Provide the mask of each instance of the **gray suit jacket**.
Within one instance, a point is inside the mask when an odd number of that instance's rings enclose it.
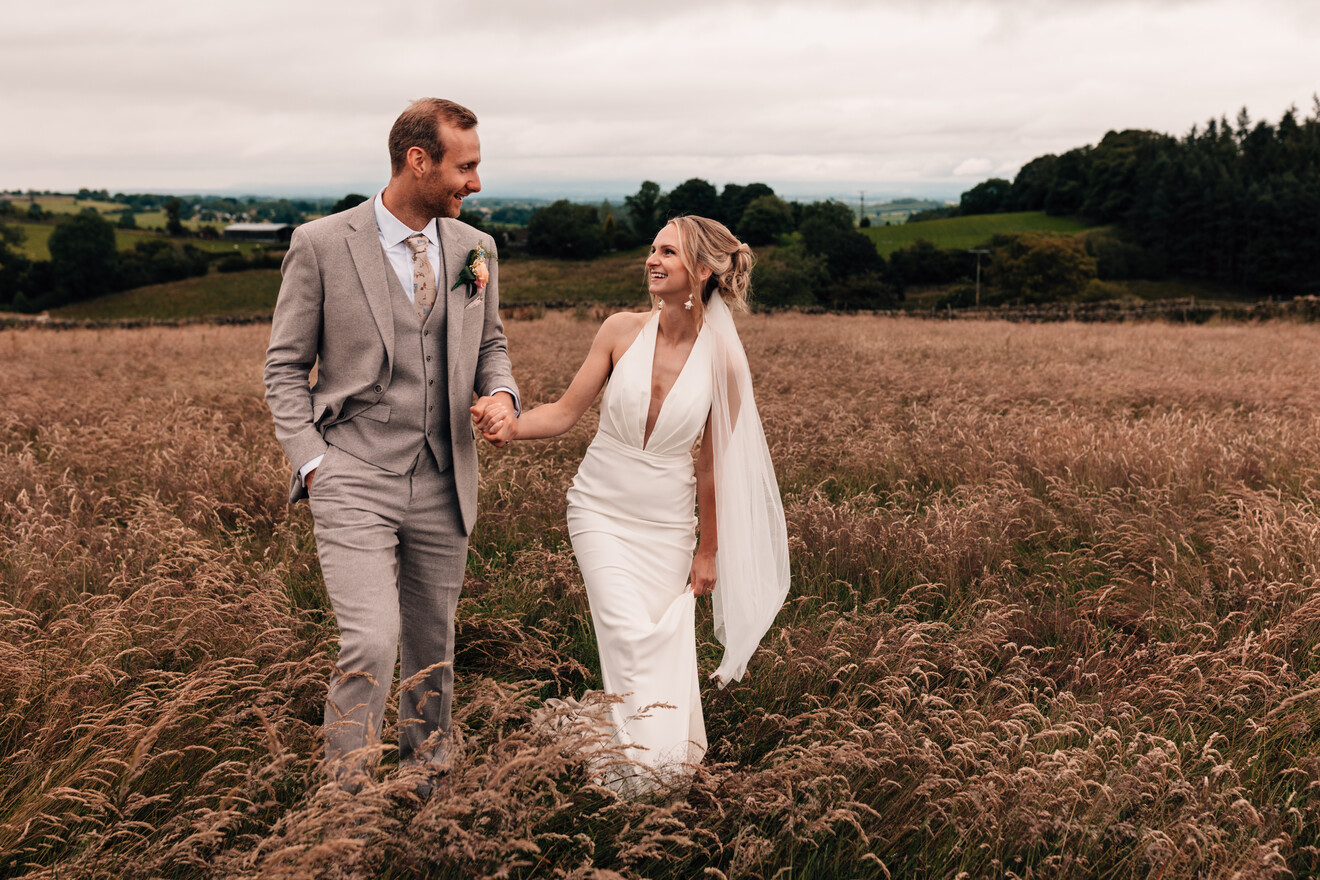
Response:
[[[327,451],[323,430],[375,404],[389,386],[395,344],[389,280],[392,270],[380,244],[373,203],[371,198],[356,207],[296,228],[282,268],[283,278],[276,305],[264,374],[267,401],[273,415],[277,437],[293,467],[289,503],[307,495],[297,472],[304,464]],[[438,296],[446,297],[446,334],[452,458],[462,521],[469,532],[475,519],[477,496],[477,451],[469,410],[474,392],[483,396],[502,386],[516,390],[498,307],[498,265],[491,237],[455,219],[438,218],[445,278],[437,278]],[[490,277],[484,293],[470,296],[468,284],[451,291],[470,250],[480,244],[491,254]],[[316,366],[316,382],[308,386],[312,368]]]

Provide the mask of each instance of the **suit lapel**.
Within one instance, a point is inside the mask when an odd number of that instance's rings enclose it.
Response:
[[[385,345],[388,363],[392,370],[394,342],[394,323],[390,299],[389,268],[380,241],[380,234],[375,220],[374,199],[369,199],[353,210],[348,220],[354,231],[348,235],[346,241],[372,314]]]
[[[447,341],[447,357],[449,364],[449,386],[452,394],[455,389],[459,371],[459,361],[463,354],[461,347],[463,324],[467,299],[467,285],[461,285],[455,289],[454,285],[463,269],[467,251],[458,237],[455,225],[442,218],[437,218],[437,224],[439,229],[445,281],[443,290],[437,292],[439,296],[444,296],[446,301]]]

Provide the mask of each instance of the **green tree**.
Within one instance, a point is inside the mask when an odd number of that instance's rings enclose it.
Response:
[[[180,236],[184,234],[186,230],[181,221],[180,215],[183,206],[181,201],[177,198],[170,198],[163,206],[165,212],[167,217],[166,224],[166,232],[172,236]]]
[[[1058,158],[1055,154],[1046,154],[1030,161],[1019,171],[1013,182],[1011,196],[1012,210],[1021,211],[1043,211],[1046,199],[1054,184],[1057,170]]]
[[[567,200],[559,200],[546,207],[535,209],[528,223],[528,250],[534,254],[570,259],[592,259],[605,251],[605,237],[595,206],[575,204]]]
[[[132,209],[126,209],[121,213],[116,225],[121,229],[136,229],[137,226],[135,214]]]
[[[726,184],[719,197],[720,209],[718,216],[714,218],[719,220],[731,229],[735,229],[740,222],[748,206],[756,199],[775,195],[773,189],[764,183],[753,183],[745,185]]]
[[[825,256],[831,277],[836,281],[862,274],[883,272],[885,264],[869,237],[851,227],[851,212],[849,212],[849,224],[847,228],[841,228],[826,217],[817,215],[805,220],[799,230],[803,244],[809,254]]]
[[[55,295],[59,303],[78,301],[97,297],[118,289],[119,265],[113,225],[94,212],[83,212],[61,220],[52,231],[48,243],[51,256],[51,272]]]
[[[14,301],[26,290],[31,261],[21,249],[25,236],[24,229],[0,221],[0,309],[14,308]]]
[[[358,205],[367,200],[370,197],[357,193],[349,193],[338,200],[330,209],[331,214],[338,213]]]
[[[665,223],[660,217],[661,190],[658,184],[652,181],[644,181],[635,195],[625,197],[624,203],[633,232],[640,238],[649,243]]]
[[[790,206],[777,196],[772,194],[758,197],[748,204],[736,226],[736,233],[743,241],[754,246],[776,243],[778,236],[793,232],[793,214]]]
[[[665,219],[686,215],[691,215],[717,219],[721,213],[719,197],[715,187],[704,179],[692,178],[679,185],[665,196]]]
[[[852,208],[841,202],[833,200],[815,202],[802,207],[799,222],[799,229],[811,220],[820,220],[827,226],[841,230],[854,231],[854,214]]]
[[[960,202],[960,216],[999,213],[1009,210],[1011,205],[1012,184],[1007,180],[1000,178],[992,178],[978,184],[962,194]]]

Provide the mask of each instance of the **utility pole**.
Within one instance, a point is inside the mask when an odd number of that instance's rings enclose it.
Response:
[[[979,308],[980,294],[981,256],[992,252],[987,249],[968,249],[968,252],[976,255],[976,282],[975,305]]]

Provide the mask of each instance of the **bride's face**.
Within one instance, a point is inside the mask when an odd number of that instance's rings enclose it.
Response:
[[[689,296],[688,269],[682,265],[682,260],[678,253],[678,230],[674,227],[668,226],[656,233],[656,240],[651,242],[651,256],[647,256],[647,273],[648,289],[652,297],[668,298]]]
[[[663,299],[686,299],[691,289],[689,274],[680,256],[680,242],[677,230],[673,225],[666,225],[657,235],[652,245],[646,264],[649,293]]]

